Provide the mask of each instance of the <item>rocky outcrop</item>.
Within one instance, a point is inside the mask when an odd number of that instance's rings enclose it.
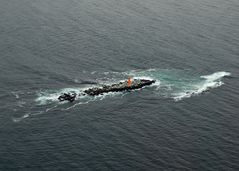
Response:
[[[139,89],[152,84],[155,83],[155,80],[137,79],[135,79],[131,82],[133,83],[129,86],[127,82],[128,81],[118,83],[118,84],[109,85],[105,85],[101,87],[98,87],[90,88],[84,91],[84,93],[79,95],[84,95],[95,96],[100,95],[105,93],[114,92],[131,91],[129,90]],[[64,93],[64,94],[58,97],[59,101],[68,101],[72,102],[75,100],[76,96],[76,94],[74,94]]]
[[[58,98],[59,101],[66,101],[73,102],[74,101],[76,97],[76,93],[71,94],[69,93],[65,93],[60,96]]]
[[[137,89],[139,89],[145,86],[150,85],[156,82],[154,81],[156,80],[148,80],[140,79],[136,79],[132,82],[131,86],[128,86],[127,81],[118,83],[119,84],[108,85],[110,86],[97,87],[86,90],[83,92],[91,96],[94,96],[110,92],[116,92],[127,91]]]

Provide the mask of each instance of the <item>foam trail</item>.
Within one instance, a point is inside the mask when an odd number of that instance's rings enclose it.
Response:
[[[50,108],[47,108],[45,112],[47,112],[57,107],[59,105],[56,105]]]
[[[204,78],[210,81],[210,80],[213,81],[220,79],[226,76],[230,76],[231,74],[231,73],[223,71],[219,72],[217,72],[210,75],[201,76],[201,78]]]
[[[196,77],[192,77],[191,74],[187,74],[183,71],[179,70],[157,69],[149,69],[147,70],[134,70],[126,72],[118,73],[120,72],[104,72],[103,74],[108,76],[103,79],[97,80],[98,86],[106,84],[110,84],[117,83],[121,81],[125,81],[129,75],[133,76],[136,79],[141,79],[156,80],[156,82],[150,86],[152,87],[156,87],[154,93],[168,98],[172,98],[177,101],[186,98],[196,95],[209,90],[211,88],[215,88],[223,85],[222,78],[231,74],[223,71],[221,72],[216,72],[210,75],[201,76],[200,78]],[[91,88],[96,86],[88,86],[86,87],[66,88],[58,90],[49,90],[39,93],[36,101],[41,105],[52,103],[58,103],[58,97],[63,93],[67,92],[71,93],[82,94],[85,89]],[[80,102],[66,109],[67,110],[76,106],[82,104],[88,103],[88,101],[102,100],[108,96],[114,96],[119,93],[108,93],[93,99],[93,100],[87,96],[77,96],[76,100],[80,101]],[[48,110],[52,110],[47,108],[46,113]]]
[[[16,118],[11,119],[15,122],[19,122],[24,119],[29,117],[30,115],[30,113],[28,113],[26,114],[21,117],[17,118]]]
[[[176,93],[174,97],[173,97],[175,101],[178,101],[184,98],[188,98],[194,95],[197,95],[209,90],[209,89],[216,88],[224,84],[221,80],[224,77],[232,75],[228,72],[221,71],[223,72],[217,72],[210,75],[201,76],[202,79],[204,79],[203,81],[198,83],[199,84],[192,85],[192,88],[183,92],[177,93]]]
[[[34,100],[40,105],[44,105],[49,104],[54,102],[57,103],[59,102],[58,97],[62,94],[67,92],[72,93],[77,93],[76,100],[84,100],[82,101],[88,100],[89,96],[82,96],[79,94],[83,94],[84,90],[95,87],[95,85],[90,85],[92,86],[89,86],[81,88],[80,87],[76,88],[66,88],[58,90],[52,91],[54,90],[45,91],[38,93],[38,97]],[[120,92],[116,92],[118,93],[108,93],[97,97],[101,97],[94,100],[101,100],[105,98],[107,96],[111,96],[111,97],[117,94],[120,94]],[[121,81],[126,81],[124,80],[119,80],[117,81],[113,81],[102,83],[102,85],[109,84],[117,83]],[[66,103],[67,103],[66,100],[65,102],[61,102],[61,104]],[[98,86],[101,86],[101,84],[98,84]]]
[[[56,91],[46,91],[38,93],[38,97],[34,100],[37,102],[41,105],[45,105],[49,103],[56,102],[60,101],[58,99],[59,95],[64,94],[62,93],[68,92],[73,93],[80,94],[87,88],[63,88],[65,89],[61,89]],[[78,98],[83,98],[78,96],[77,96],[76,100]]]
[[[20,98],[19,93],[20,92],[16,92],[12,91],[11,93],[15,96],[16,99],[19,99]]]
[[[79,105],[86,104],[87,104],[92,101],[94,100],[90,100],[86,102],[81,102],[77,103],[70,107],[63,109],[61,110],[63,111],[71,109]]]

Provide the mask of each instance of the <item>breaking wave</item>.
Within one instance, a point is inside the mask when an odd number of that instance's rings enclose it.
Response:
[[[190,73],[180,70],[157,69],[147,69],[149,70],[139,71],[135,70],[128,72],[124,73],[127,75],[131,75],[135,77],[136,78],[141,78],[152,79],[156,80],[156,83],[152,86],[156,87],[154,93],[156,93],[160,96],[173,99],[176,101],[182,100],[182,99],[201,94],[211,89],[219,87],[225,83],[222,82],[222,78],[226,77],[231,75],[231,73],[223,71],[213,73],[213,74],[201,76],[194,75]]]
[[[229,72],[225,72],[224,71],[220,72],[217,72],[210,75],[200,76],[203,80],[198,83],[194,84],[192,84],[191,89],[186,90],[182,92],[176,93],[175,92],[174,100],[178,101],[184,98],[188,98],[192,96],[197,95],[210,90],[211,89],[216,88],[224,84],[221,80],[222,78],[226,76],[230,76],[231,74]]]

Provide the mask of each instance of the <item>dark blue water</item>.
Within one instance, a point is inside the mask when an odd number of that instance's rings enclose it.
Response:
[[[239,170],[239,108],[238,104],[239,98],[239,0],[217,0],[205,1],[187,0],[183,1],[173,0],[137,0],[104,0],[100,1],[74,0],[61,0],[57,1],[45,0],[0,0],[0,144],[0,170],[129,170]],[[96,97],[78,97],[74,103],[58,103],[57,98],[62,92],[74,92],[79,93],[90,87],[116,83],[129,77],[155,79],[155,84],[137,91],[107,94]]]

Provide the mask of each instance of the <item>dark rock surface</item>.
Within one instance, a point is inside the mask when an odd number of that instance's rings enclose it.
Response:
[[[96,87],[83,91],[87,94],[92,96],[99,95],[104,93],[113,92],[118,92],[132,90],[141,88],[145,86],[150,85],[156,82],[154,81],[156,80],[148,80],[140,79],[136,79],[132,81],[132,85],[130,86],[128,86],[127,81],[118,83],[119,84],[108,85],[110,86]]]
[[[76,97],[76,93],[71,94],[69,93],[65,93],[60,96],[58,98],[59,101],[66,101],[73,102],[74,101]]]
[[[82,95],[87,95],[94,96],[106,93],[113,92],[117,92],[128,91],[136,89],[139,89],[145,86],[151,85],[151,84],[155,83],[155,80],[136,79],[135,79],[131,82],[133,83],[129,86],[127,82],[128,81],[121,82],[117,84],[107,85],[105,85],[101,87],[96,87],[85,90],[83,94],[79,94],[79,96]],[[59,101],[68,101],[72,102],[75,100],[76,96],[76,94],[64,93],[64,94],[58,97]]]

